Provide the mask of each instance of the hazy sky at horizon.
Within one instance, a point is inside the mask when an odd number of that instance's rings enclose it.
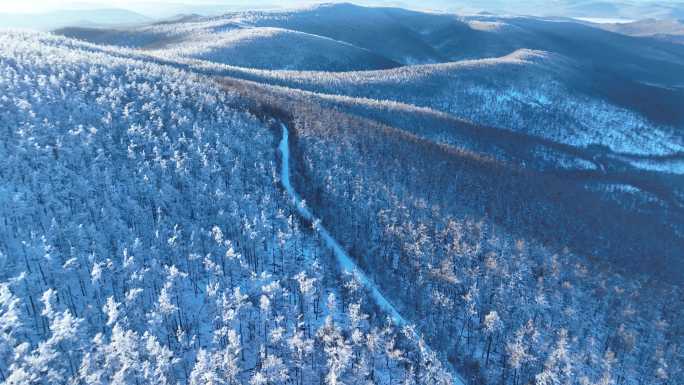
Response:
[[[178,0],[65,0],[30,0],[26,1],[16,0],[0,0],[0,12],[11,13],[34,13],[65,9],[121,8],[125,9],[136,10],[145,9],[163,6],[171,6],[178,7],[185,6],[190,7],[219,6],[232,7],[230,6],[243,7],[253,5],[257,7],[266,6],[275,6],[279,4],[283,6],[297,6],[309,3],[324,2],[322,1],[294,0]]]
[[[255,8],[274,8],[293,7],[326,2],[342,2],[342,0],[200,0],[0,0],[0,13],[36,13],[68,9],[122,8],[153,16],[157,13],[184,9],[189,11],[196,10]],[[452,10],[457,9],[485,9],[502,4],[513,7],[518,6],[522,8],[537,5],[552,6],[573,1],[571,0],[522,0],[512,5],[509,1],[503,0],[345,0],[358,4],[395,6],[418,9]],[[652,2],[652,0],[613,0],[613,2],[628,3],[642,3]],[[659,3],[684,3],[684,0],[658,0]],[[596,2],[610,3],[612,0],[604,0]]]

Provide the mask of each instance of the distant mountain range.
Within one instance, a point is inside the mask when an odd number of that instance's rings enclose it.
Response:
[[[480,12],[484,11],[499,14],[549,16],[623,18],[631,19],[656,18],[681,18],[684,13],[684,3],[677,1],[637,1],[627,0],[619,1],[563,0],[553,1],[533,0],[525,1],[485,0],[476,2],[460,0],[430,0],[421,3],[421,7],[429,7],[451,11],[466,10],[472,12]],[[404,2],[410,6],[416,6],[410,2]]]
[[[129,10],[116,8],[106,9],[68,10],[61,10],[37,14],[7,14],[0,13],[0,27],[5,28],[26,28],[44,30],[51,30],[63,27],[70,26],[133,26],[151,22],[155,19]]]
[[[472,14],[523,15],[549,17],[563,17],[624,20],[628,21],[648,19],[667,20],[684,19],[684,3],[669,0],[646,2],[629,0],[613,1],[558,0],[553,2],[538,0],[531,0],[523,2],[512,2],[500,0],[467,1],[463,0],[427,0],[418,2],[401,0],[358,0],[359,4],[422,10],[432,10],[442,12],[456,12],[462,14]],[[70,26],[80,27],[107,26],[129,26],[174,18],[179,15],[194,14],[206,16],[215,16],[229,12],[245,10],[276,9],[295,4],[301,6],[312,2],[296,1],[287,4],[263,2],[257,5],[251,2],[235,0],[225,4],[166,3],[162,8],[159,4],[142,1],[132,2],[128,8],[100,8],[93,6],[75,9],[66,9],[37,14],[14,14],[0,13],[0,27],[50,30]],[[339,4],[344,2],[330,2]]]
[[[684,44],[684,19],[668,19],[664,20],[652,19],[646,19],[627,23],[604,23],[592,24],[595,26],[610,31],[626,35],[640,37],[648,37],[675,43]]]

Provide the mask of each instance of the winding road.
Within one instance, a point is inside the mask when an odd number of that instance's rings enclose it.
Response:
[[[291,182],[290,175],[290,163],[289,130],[285,124],[281,124],[282,136],[279,146],[281,157],[281,168],[280,177],[282,185],[292,200],[301,216],[315,224],[314,228],[326,245],[334,254],[343,273],[353,274],[357,279],[370,293],[374,301],[393,321],[396,325],[402,327],[411,325],[382,293],[372,280],[362,271],[340,244],[322,224],[320,220],[314,216],[313,212],[306,206],[305,202],[296,191]],[[466,385],[465,380],[452,369],[451,373],[454,385]],[[414,336],[417,341],[421,340],[425,342],[424,347],[429,352],[433,352],[419,333],[414,330]],[[448,364],[443,367],[451,368]]]

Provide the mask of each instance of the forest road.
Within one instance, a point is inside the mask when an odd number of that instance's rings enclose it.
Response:
[[[292,184],[290,176],[290,162],[289,129],[285,124],[280,123],[282,130],[282,137],[278,148],[281,156],[280,173],[281,183],[302,217],[314,224],[314,228],[325,244],[333,253],[343,273],[353,274],[360,283],[368,290],[377,306],[389,316],[396,325],[400,327],[411,326],[411,324],[382,293],[375,283],[363,272],[341,245],[331,234],[305,203]],[[466,381],[449,365],[445,366],[451,369],[450,373],[453,379],[453,385],[466,385]],[[432,350],[416,330],[412,328],[416,341],[423,341],[422,347],[430,354]]]

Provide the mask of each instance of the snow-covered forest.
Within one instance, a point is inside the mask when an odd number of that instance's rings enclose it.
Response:
[[[670,43],[626,37],[569,22],[487,16],[463,17],[341,4],[278,12],[242,12],[209,18],[190,15],[171,21],[126,29],[67,28],[51,33],[0,30],[0,385],[401,385],[678,385],[684,376],[684,138],[684,117],[678,97],[684,97],[684,48]]]
[[[320,107],[317,103],[253,85],[244,95],[267,100],[292,114],[300,165],[297,183],[306,199],[340,241],[384,290],[395,295],[397,306],[424,331],[434,348],[443,352],[475,383],[538,384],[610,384],[669,383],[672,374],[681,371],[682,315],[682,292],[677,285],[657,285],[646,276],[616,274],[604,255],[578,254],[581,233],[572,227],[587,226],[589,232],[605,232],[589,223],[569,223],[562,212],[575,212],[581,217],[612,211],[599,226],[606,226],[617,217],[620,224],[634,220],[609,205],[598,206],[572,186],[535,174],[531,185],[519,180],[529,177],[466,151],[459,152],[448,146],[438,146],[405,132]],[[620,263],[627,264],[628,249],[658,236],[640,226],[629,237],[639,237],[635,244],[623,239],[625,253]],[[553,200],[573,201],[577,204],[555,211]],[[550,192],[546,195],[533,183],[541,183]]]
[[[0,38],[2,125],[2,240],[0,254],[0,379],[3,384],[238,384],[394,383],[399,382],[429,384],[451,382],[436,356],[412,332],[394,326],[366,295],[352,275],[337,274],[329,252],[309,229],[312,224],[301,222],[278,182],[275,132],[240,107],[240,99],[205,78],[152,64],[60,46],[64,39],[40,34],[5,33]]]

